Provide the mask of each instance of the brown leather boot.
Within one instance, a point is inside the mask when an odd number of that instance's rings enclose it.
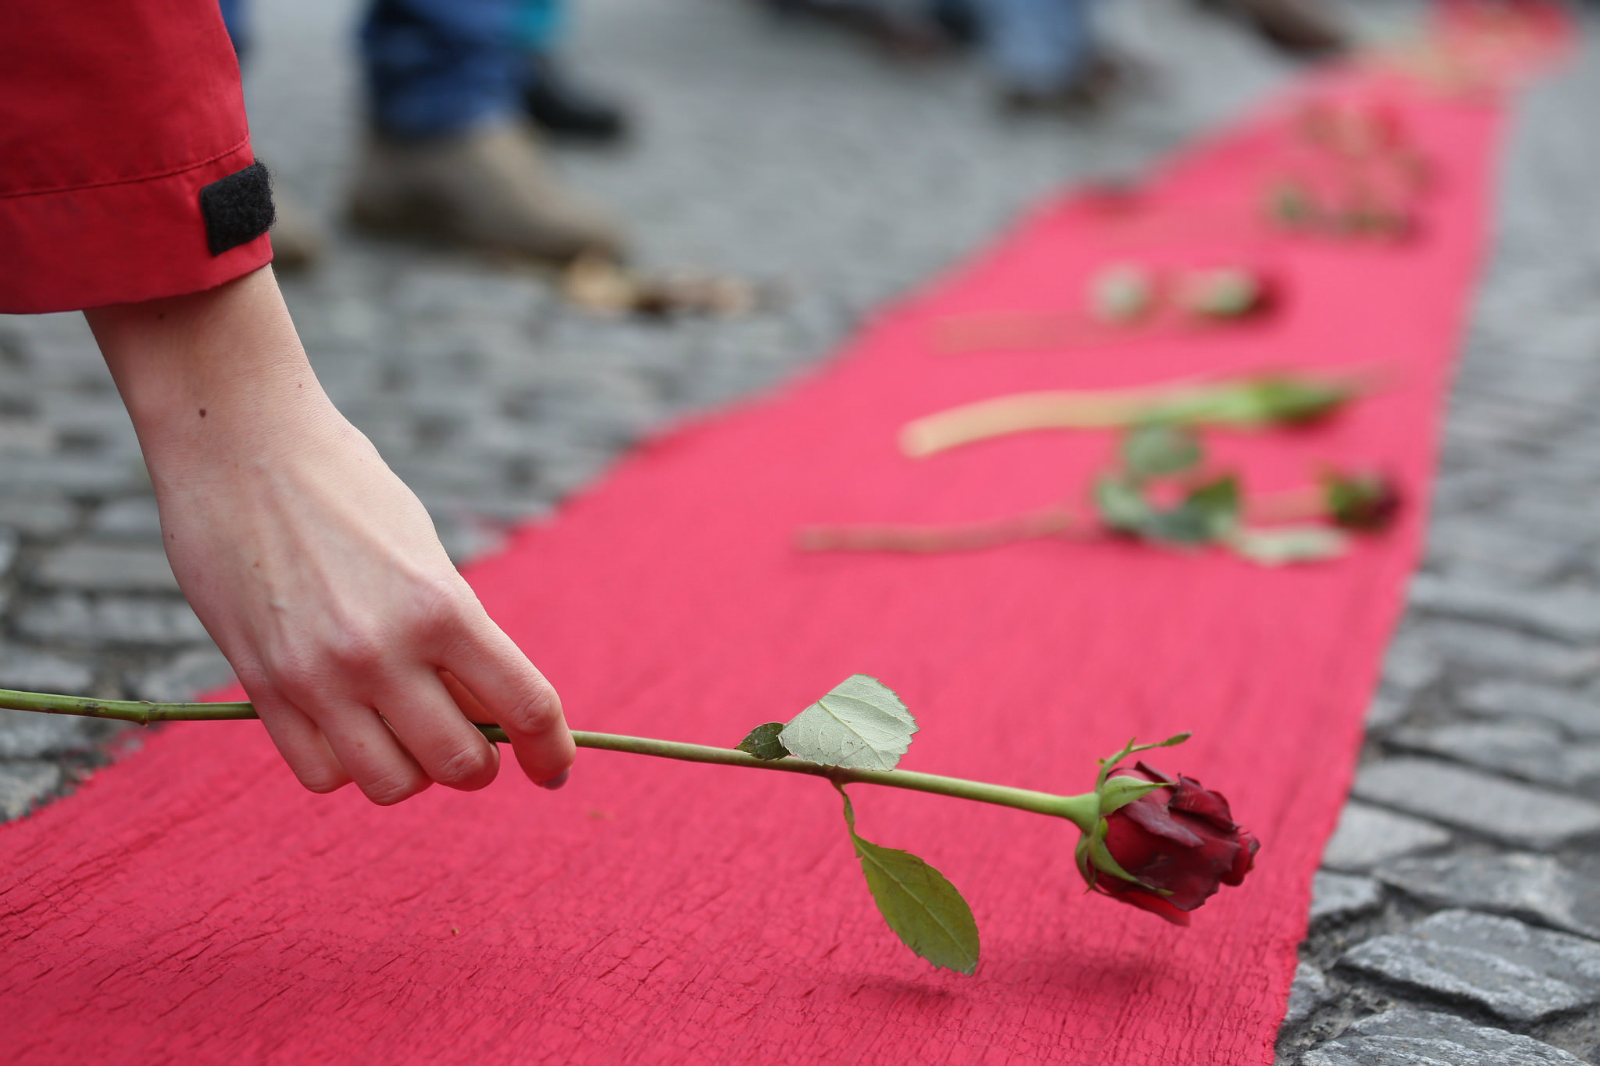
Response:
[[[408,142],[374,135],[366,143],[351,197],[350,214],[355,224],[378,232],[420,235],[478,249],[509,252],[562,263],[584,253],[616,258],[622,255],[624,242],[619,230],[599,208],[562,187],[552,174],[532,131],[521,123],[508,122],[475,128],[457,136]]]

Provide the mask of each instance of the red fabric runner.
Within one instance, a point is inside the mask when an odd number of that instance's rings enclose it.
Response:
[[[984,936],[976,977],[934,971],[894,940],[871,905],[831,791],[817,780],[582,751],[569,788],[546,796],[510,769],[484,794],[434,790],[393,810],[374,809],[352,790],[322,799],[299,790],[254,722],[171,727],[72,797],[0,833],[0,1044],[8,1061],[571,1063],[1033,1063],[1212,1066],[1268,1063],[1306,922],[1310,878],[1349,784],[1366,706],[1418,547],[1441,400],[1483,247],[1500,107],[1494,99],[1450,99],[1393,87],[1383,91],[1437,171],[1418,240],[1391,245],[1284,236],[1253,220],[1216,255],[1266,258],[1287,284],[1281,312],[1261,325],[1092,347],[939,356],[929,338],[939,316],[1001,310],[1053,312],[1080,299],[1083,277],[1109,253],[1128,257],[1114,220],[1087,198],[1048,204],[977,262],[881,316],[822,374],[642,448],[594,490],[469,573],[491,611],[554,680],[577,727],[731,745],[759,722],[787,718],[853,671],[877,675],[899,691],[924,728],[902,766],[1068,793],[1091,785],[1095,759],[1128,739],[1195,730],[1194,741],[1155,760],[1223,792],[1264,843],[1256,872],[1178,927],[1082,891],[1067,824],[999,808],[859,786],[853,790],[864,836],[924,855],[968,895]],[[1261,490],[1304,484],[1325,460],[1396,471],[1414,501],[1399,529],[1334,564],[1267,570],[1216,552],[1187,555],[1125,544],[1040,542],[951,557],[801,556],[788,547],[796,526],[823,521],[972,520],[1076,498],[1114,448],[1107,433],[1043,433],[986,443],[916,462],[897,454],[895,432],[908,418],[1013,390],[1123,386],[1267,367],[1337,368],[1392,367],[1394,385],[1323,428],[1287,434],[1213,434],[1215,452]],[[1287,103],[1181,158],[1150,186],[1149,210],[1255,219],[1261,187],[1287,137]],[[1364,73],[1336,83],[1366,93],[1384,79]]]

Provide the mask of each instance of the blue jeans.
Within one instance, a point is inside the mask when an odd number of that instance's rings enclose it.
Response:
[[[1061,88],[1082,72],[1092,54],[1092,33],[1089,0],[982,0],[983,34],[990,61],[1007,89],[1046,93]]]
[[[377,129],[394,137],[419,138],[445,135],[518,112],[529,71],[528,51],[552,47],[561,19],[563,0],[373,0],[360,31],[371,120]],[[238,52],[243,54],[249,39],[246,0],[218,0]]]

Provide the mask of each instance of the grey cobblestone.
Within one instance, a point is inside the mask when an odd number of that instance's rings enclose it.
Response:
[[[16,531],[0,525],[0,579],[4,579],[9,573],[16,558],[20,543],[20,536]]]
[[[1341,922],[1375,910],[1382,904],[1384,895],[1382,884],[1374,878],[1336,873],[1323,870],[1317,873],[1313,878],[1310,918],[1313,924],[1328,922]]]
[[[155,702],[187,702],[203,694],[233,684],[235,679],[232,669],[220,652],[213,648],[198,648],[184,652],[171,661],[151,670],[141,672],[129,683],[133,698]]]
[[[1600,695],[1587,691],[1577,692],[1554,689],[1546,686],[1510,681],[1487,681],[1466,689],[1460,694],[1460,703],[1463,709],[1480,716],[1502,718],[1531,717],[1555,724],[1578,738],[1600,740]]]
[[[97,508],[89,527],[89,533],[106,540],[147,540],[159,543],[161,538],[159,516],[153,496],[139,496],[108,501]]]
[[[18,818],[28,813],[34,806],[47,798],[61,783],[63,774],[60,767],[53,763],[40,761],[0,762],[0,814],[7,820]]]
[[[90,690],[93,679],[93,669],[81,661],[41,650],[4,643],[0,643],[0,687],[24,690],[56,692],[70,694],[84,694]]]
[[[1320,1008],[1334,999],[1335,995],[1321,969],[1304,962],[1297,965],[1284,1022],[1285,1028],[1292,1028],[1305,1022]]]
[[[1600,672],[1600,646],[1578,646],[1479,623],[1430,620],[1423,624],[1414,624],[1405,633],[1413,633],[1460,674],[1531,679],[1566,684],[1587,679]]]
[[[73,543],[45,554],[33,575],[35,582],[46,586],[69,589],[118,592],[178,592],[178,585],[161,546],[147,547],[114,546],[89,543]]]
[[[0,491],[6,494],[51,491],[80,496],[96,496],[148,488],[148,477],[138,459],[125,456],[82,458],[54,455],[10,457],[0,465]]]
[[[1592,868],[1583,875],[1550,855],[1515,853],[1471,853],[1435,858],[1399,859],[1377,871],[1379,879],[1424,902],[1436,906],[1489,911],[1600,941],[1600,882]]]
[[[1594,644],[1600,641],[1600,595],[1587,591],[1556,589],[1532,597],[1523,590],[1483,581],[1464,579],[1444,579],[1424,574],[1412,581],[1411,606],[1424,612],[1487,622],[1575,643]]]
[[[1395,758],[1367,766],[1359,773],[1352,793],[1359,798],[1497,840],[1511,846],[1543,851],[1600,834],[1600,805],[1556,792],[1511,782],[1498,777],[1436,761],[1417,758]]]
[[[1478,1025],[1452,1015],[1398,1008],[1360,1021],[1339,1038],[1308,1053],[1301,1060],[1302,1066],[1567,1066],[1583,1062],[1567,1052],[1531,1038],[1500,1029]]]
[[[1336,871],[1365,871],[1389,859],[1442,847],[1452,840],[1449,831],[1432,823],[1353,801],[1346,804],[1335,832],[1329,841],[1323,855],[1323,866]]]
[[[1600,777],[1600,743],[1572,744],[1557,727],[1539,722],[1519,721],[1502,723],[1458,723],[1395,732],[1386,739],[1397,748],[1435,755],[1540,784],[1573,788]]]
[[[37,601],[24,609],[15,622],[21,633],[34,639],[72,645],[125,644],[171,646],[209,641],[205,630],[188,606],[180,600],[111,596],[96,598],[68,593]]]
[[[115,729],[107,724],[74,717],[37,714],[0,709],[0,760],[31,759],[89,754]]]
[[[1535,929],[1514,919],[1484,915],[1464,910],[1447,910],[1434,915],[1404,933],[1377,937],[1358,946],[1340,960],[1343,966],[1447,1000],[1463,1000],[1510,1021],[1526,1023],[1600,1003],[1600,944],[1583,938]]]
[[[77,522],[77,512],[69,502],[57,495],[31,495],[6,491],[0,492],[0,526],[6,527],[21,535],[43,538],[57,536],[69,531]]]

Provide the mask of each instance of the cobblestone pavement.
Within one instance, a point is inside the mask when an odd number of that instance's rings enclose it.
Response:
[[[773,20],[741,0],[593,0],[580,6],[579,69],[633,97],[645,128],[629,149],[561,155],[567,177],[613,205],[634,224],[644,264],[698,266],[784,284],[789,300],[747,319],[648,322],[591,320],[558,302],[547,279],[448,254],[362,240],[338,230],[326,265],[285,285],[296,320],[329,393],[427,503],[457,559],[491,548],[509,522],[539,513],[592,478],[631,441],[688,413],[773,384],[824,355],[871,308],[988,240],[1019,208],[1064,181],[1129,173],[1244,108],[1292,72],[1235,30],[1175,0],[1128,0],[1111,11],[1113,34],[1162,70],[1162,84],[1094,126],[999,120],[971,63],[903,67],[819,28]],[[1600,64],[1588,58],[1529,93],[1511,139],[1497,251],[1453,398],[1427,561],[1384,675],[1355,792],[1318,879],[1310,934],[1280,1046],[1284,1064],[1600,1062],[1600,860],[1584,851],[1600,834],[1600,421],[1587,416],[1600,395],[1600,155],[1590,112],[1600,96]],[[167,567],[135,439],[80,315],[0,319],[0,686],[169,700],[224,682],[229,672],[180,597]],[[258,49],[248,80],[257,147],[292,193],[332,219],[360,130],[348,36],[354,1],[270,0],[261,4]],[[100,723],[0,713],[0,818],[14,818],[64,792],[135,736]],[[1351,15],[1372,29],[1407,17],[1400,5],[1352,0]]]

